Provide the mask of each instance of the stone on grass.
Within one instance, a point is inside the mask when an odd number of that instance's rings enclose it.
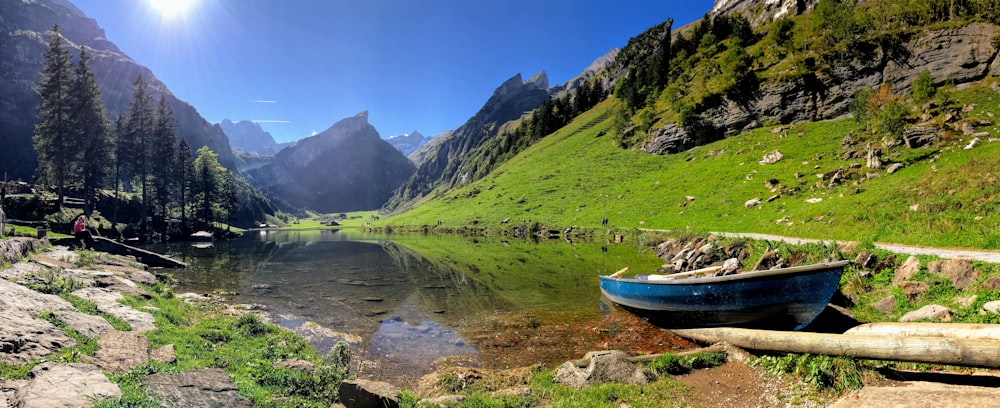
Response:
[[[888,296],[876,302],[873,306],[876,310],[884,314],[891,314],[895,311],[896,305],[896,299],[892,296]]]
[[[981,313],[989,313],[1000,314],[1000,301],[991,301],[983,304],[983,309]]]
[[[927,283],[918,281],[904,281],[899,284],[899,287],[902,289],[905,296],[909,301],[914,302],[918,299],[920,295],[921,295],[931,289]]]
[[[932,304],[923,307],[915,311],[909,312],[899,319],[899,322],[915,322],[922,321],[945,322],[951,322],[953,311],[949,308],[940,305]]]
[[[975,270],[969,260],[963,259],[953,259],[949,260],[934,261],[928,263],[928,271],[933,274],[948,278],[956,289],[963,290],[967,288],[977,281],[979,277],[979,271]]]
[[[644,385],[654,378],[653,374],[647,369],[630,361],[625,353],[620,351],[593,351],[586,354],[583,358],[589,360],[588,366],[584,368],[577,367],[572,361],[563,363],[556,371],[554,381],[574,388],[579,389],[585,386],[612,382],[639,385]]]
[[[920,271],[921,262],[917,257],[910,255],[904,263],[895,271],[892,284],[898,287],[901,282],[909,280]]]
[[[1000,290],[1000,276],[995,276],[985,280],[981,286],[982,290]]]

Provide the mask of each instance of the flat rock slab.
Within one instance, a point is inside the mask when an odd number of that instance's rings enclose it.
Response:
[[[95,338],[107,331],[112,329],[111,325],[101,317],[84,314],[76,309],[67,301],[55,295],[41,293],[15,283],[0,278],[0,310],[19,310],[31,316],[35,316],[47,311],[53,313],[57,319],[78,332],[88,337]],[[0,323],[0,333],[5,327]]]
[[[95,303],[99,311],[109,314],[129,323],[133,331],[142,333],[155,330],[155,319],[151,314],[134,309],[117,302],[124,297],[120,293],[109,290],[105,288],[85,288],[73,292],[72,294]]]
[[[252,407],[251,402],[239,394],[236,386],[225,372],[221,369],[212,368],[189,371],[176,374],[168,374],[158,373],[149,376],[143,381],[143,385],[151,396],[155,396],[162,399],[164,407],[206,408],[223,407],[231,408]]]
[[[95,401],[107,398],[120,398],[122,394],[118,386],[110,381],[96,366],[85,364],[59,364],[48,362],[34,367],[31,372],[33,378],[23,387],[17,390],[10,402],[11,406],[23,408],[45,408],[62,407],[66,408],[87,407],[93,406]]]
[[[35,319],[25,311],[9,307],[4,302],[0,302],[0,331],[0,363],[11,364],[25,364],[54,353],[64,347],[72,347],[76,345],[76,341],[71,338],[60,328],[47,321]]]
[[[831,405],[830,408],[906,408],[929,407],[970,408],[993,407],[1000,399],[1000,388],[956,385],[928,382],[910,382],[903,386],[865,387],[859,391],[850,393]]]
[[[91,362],[103,370],[119,374],[123,374],[127,372],[133,367],[143,364],[149,361],[151,353],[151,347],[149,339],[139,333],[131,332],[110,331],[101,336],[98,342],[98,348]]]

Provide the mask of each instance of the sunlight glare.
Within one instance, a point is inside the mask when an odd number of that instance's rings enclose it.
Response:
[[[196,0],[150,0],[150,5],[156,10],[165,18],[172,18],[180,16],[184,14]]]

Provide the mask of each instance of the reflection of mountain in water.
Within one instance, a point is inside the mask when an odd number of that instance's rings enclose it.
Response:
[[[395,243],[386,241],[382,243],[382,247],[394,260],[399,269],[409,276],[414,285],[414,290],[408,299],[409,303],[424,314],[432,314],[438,316],[434,319],[452,326],[459,324],[460,320],[468,318],[480,313],[489,313],[512,310],[514,306],[500,296],[492,289],[478,280],[472,279],[452,266],[442,262],[433,260],[415,251]]]

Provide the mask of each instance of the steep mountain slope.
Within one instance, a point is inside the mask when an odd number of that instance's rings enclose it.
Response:
[[[451,186],[462,182],[465,176],[456,172],[466,154],[485,140],[497,134],[504,123],[518,118],[548,99],[550,92],[547,77],[543,70],[525,82],[520,73],[509,79],[497,88],[482,108],[464,124],[438,143],[433,144],[437,149],[425,155],[424,159],[411,178],[394,193],[387,206],[393,208],[406,205],[414,200],[427,194],[441,185]]]
[[[299,141],[294,146],[284,149],[258,167],[246,171],[251,183],[273,197],[279,198],[293,208],[303,208],[323,212],[336,212],[374,209],[380,207],[390,196],[393,190],[400,186],[414,171],[414,165],[392,146],[381,138],[375,128],[369,124],[367,111],[353,117],[344,119],[319,134]]]
[[[10,178],[31,179],[38,161],[31,140],[36,119],[37,94],[33,91],[44,61],[42,55],[47,43],[46,33],[58,23],[75,59],[81,46],[90,48],[90,63],[98,81],[109,116],[113,117],[125,110],[131,96],[131,86],[140,74],[144,77],[154,98],[164,96],[174,111],[177,123],[177,135],[185,138],[193,150],[205,145],[219,154],[219,163],[234,169],[235,160],[226,137],[220,128],[209,123],[191,106],[173,96],[164,84],[157,79],[149,69],[135,62],[105,38],[104,32],[93,19],[87,17],[67,0],[35,0],[31,1],[0,1],[0,54],[5,55],[0,60],[0,146],[0,162]]]
[[[272,155],[291,144],[289,143],[277,143],[271,134],[265,131],[256,123],[250,121],[244,120],[235,123],[225,118],[219,125],[228,138],[232,149],[238,152],[261,155]]]
[[[390,218],[392,225],[511,229],[516,235],[531,232],[545,234],[575,226],[599,227],[604,217],[616,228],[655,228],[763,232],[824,239],[875,240],[931,245],[1000,248],[996,208],[1000,203],[995,158],[1000,148],[996,115],[1000,112],[1000,4],[984,0],[949,2],[838,1],[792,2],[750,0],[717,2],[718,12],[670,34],[667,21],[630,40],[604,74],[617,95],[549,134],[481,179],[439,194],[414,209]]]

